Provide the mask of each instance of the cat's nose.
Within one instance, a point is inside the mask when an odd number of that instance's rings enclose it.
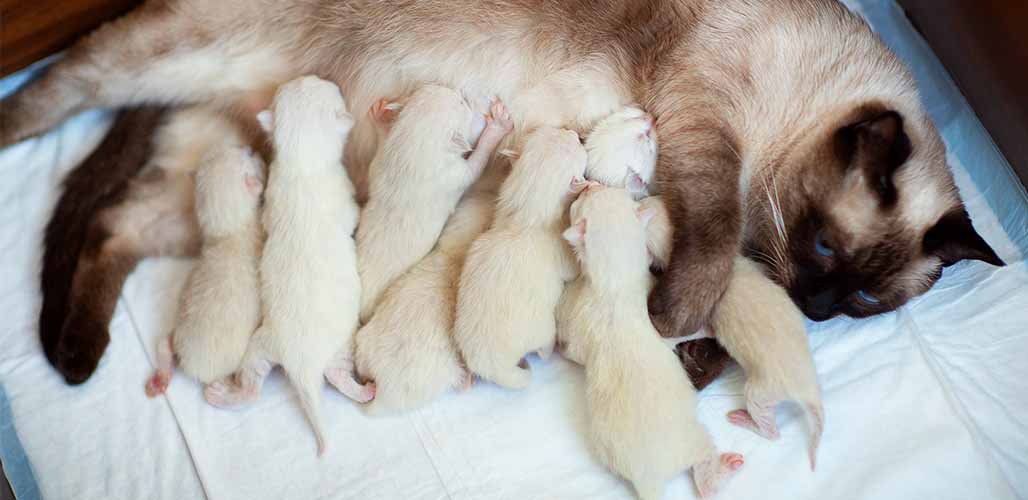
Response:
[[[808,296],[804,300],[801,308],[806,316],[815,321],[824,321],[830,319],[839,311],[836,302],[837,295],[835,289],[830,288]]]

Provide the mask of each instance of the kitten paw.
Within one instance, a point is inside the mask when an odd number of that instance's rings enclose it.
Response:
[[[486,117],[486,127],[491,130],[495,130],[505,135],[513,130],[514,126],[513,120],[507,108],[499,98],[494,98],[491,104],[489,113]]]
[[[388,126],[394,121],[398,114],[397,108],[393,102],[385,98],[382,98],[375,102],[369,109],[368,113],[370,118],[379,126]]]
[[[204,389],[204,397],[207,402],[213,406],[224,409],[231,408],[251,400],[257,395],[241,387],[227,380],[220,380],[208,384]]]
[[[170,374],[162,371],[157,371],[148,381],[145,388],[146,397],[152,398],[165,393],[170,382]]]

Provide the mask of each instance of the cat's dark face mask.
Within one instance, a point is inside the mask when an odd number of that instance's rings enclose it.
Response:
[[[910,127],[898,113],[869,105],[848,115],[841,126],[832,127],[796,146],[796,150],[766,174],[751,181],[748,198],[749,221],[744,250],[749,257],[764,264],[770,277],[786,288],[794,302],[810,318],[819,322],[841,314],[853,317],[864,317],[891,311],[930,289],[942,274],[942,268],[965,259],[974,259],[1000,266],[1003,262],[973,228],[945,164],[945,150],[932,127]],[[911,137],[908,132],[926,137]]]

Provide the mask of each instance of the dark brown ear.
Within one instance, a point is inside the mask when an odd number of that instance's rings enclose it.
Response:
[[[928,254],[938,256],[945,266],[949,266],[961,260],[968,259],[979,260],[997,266],[1006,265],[996,254],[986,241],[976,232],[965,209],[961,208],[945,214],[926,234],[924,238],[924,251]]]
[[[860,112],[862,119],[839,130],[836,137],[836,150],[840,157],[852,168],[861,168],[870,180],[883,205],[890,206],[895,203],[897,195],[892,176],[898,168],[904,164],[911,154],[911,143],[904,130],[902,117],[894,111],[867,110]]]

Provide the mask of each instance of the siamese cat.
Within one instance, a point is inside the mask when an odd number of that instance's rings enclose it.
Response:
[[[661,145],[652,191],[665,197],[674,227],[674,246],[668,267],[650,296],[649,310],[661,335],[678,338],[701,328],[726,289],[735,256],[741,251],[765,263],[769,273],[811,319],[824,320],[838,314],[860,317],[891,311],[932,287],[944,267],[969,258],[1000,266],[1004,263],[974,230],[946,164],[945,146],[920,101],[912,75],[860,18],[835,0],[599,0],[595,1],[489,0],[320,0],[195,2],[154,0],[87,36],[43,76],[1,102],[0,146],[43,132],[81,109],[158,103],[211,102],[232,110],[258,107],[278,84],[304,73],[317,73],[340,84],[354,109],[368,109],[381,95],[404,95],[428,81],[473,94],[495,95],[510,105],[517,132],[544,125],[569,127],[583,134],[601,118],[632,102],[653,114]],[[374,126],[360,116],[345,155],[359,193],[367,185],[363,172],[378,143]]]

